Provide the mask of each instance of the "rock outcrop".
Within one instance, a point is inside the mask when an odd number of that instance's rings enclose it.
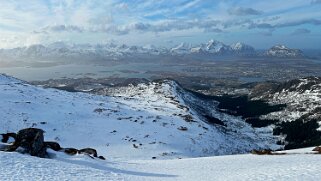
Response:
[[[94,157],[99,158],[104,160],[106,159],[102,156],[98,156],[97,152],[95,149],[91,148],[86,148],[78,150],[79,149],[71,148],[63,148],[56,142],[50,142],[52,141],[45,142],[44,139],[44,131],[40,129],[36,128],[28,128],[20,130],[16,133],[12,133],[0,134],[2,137],[0,142],[7,143],[10,137],[14,139],[15,140],[12,144],[6,145],[2,145],[0,149],[0,151],[4,151],[9,152],[17,151],[20,147],[19,152],[30,154],[32,156],[34,156],[42,158],[49,158],[47,151],[47,147],[55,151],[60,151],[65,153],[69,155],[82,154],[88,155],[92,158]]]

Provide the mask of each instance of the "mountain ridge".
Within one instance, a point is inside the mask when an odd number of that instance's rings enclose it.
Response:
[[[161,159],[220,155],[242,153],[247,153],[254,149],[279,149],[283,146],[276,145],[277,138],[273,136],[269,129],[254,129],[240,118],[222,113],[216,110],[215,104],[201,100],[186,92],[174,81],[167,80],[145,84],[132,85],[110,89],[100,89],[100,95],[84,93],[72,93],[55,89],[46,89],[30,85],[26,83],[13,81],[1,75],[0,77],[1,103],[2,116],[0,128],[0,132],[11,132],[27,127],[35,127],[45,130],[47,140],[58,141],[63,146],[67,145],[72,147],[79,148],[86,146],[93,147],[102,155],[107,158],[150,159],[154,157]],[[222,122],[213,122],[214,118]],[[123,151],[119,152],[120,147]]]
[[[41,44],[36,44],[24,47],[20,47],[9,49],[0,49],[0,55],[5,57],[26,58],[30,57],[35,58],[58,57],[69,57],[90,56],[119,58],[129,56],[145,55],[156,56],[162,56],[166,55],[171,56],[193,55],[208,56],[238,56],[251,57],[256,56],[260,57],[291,58],[300,58],[305,56],[301,50],[288,48],[284,45],[276,45],[267,50],[262,53],[251,46],[241,42],[237,42],[230,45],[227,45],[219,41],[211,39],[206,43],[202,43],[197,45],[193,45],[189,43],[182,43],[170,48],[161,47],[157,47],[153,45],[143,46],[131,46],[124,44],[118,45],[114,43],[100,44],[68,44],[64,42],[55,42],[46,46]]]

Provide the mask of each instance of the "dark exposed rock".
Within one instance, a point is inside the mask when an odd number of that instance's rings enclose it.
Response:
[[[40,129],[34,128],[29,128],[21,130],[16,134],[16,138],[14,143],[6,148],[4,151],[8,151],[10,152],[14,151],[19,147],[23,148],[25,153],[29,153],[30,155],[39,157],[44,158],[47,156],[46,147],[45,149],[44,141],[44,137],[43,135],[44,131]]]
[[[321,147],[319,146],[315,147],[312,151],[316,151],[320,153],[321,153]]]
[[[41,130],[37,130],[37,132],[32,142],[30,151],[29,151],[32,156],[35,156],[43,158],[46,157],[47,154],[46,149],[44,142],[44,138],[43,131]]]
[[[101,156],[98,156],[99,159],[106,160],[105,157]]]
[[[1,142],[6,143],[7,143],[10,137],[15,139],[16,141],[16,133],[8,133],[4,134],[0,134],[2,137]]]
[[[93,157],[97,157],[97,151],[95,149],[91,148],[85,148],[78,151],[79,154],[83,154],[92,155]]]
[[[252,154],[261,155],[271,155],[272,154],[272,150],[264,149],[262,150],[252,150],[251,152]]]
[[[187,131],[189,129],[187,127],[181,126],[180,127],[176,129],[183,131]]]
[[[78,150],[74,148],[64,148],[64,152],[69,155],[74,155],[78,153]]]
[[[226,124],[222,121],[219,119],[208,115],[204,115],[204,117],[206,120],[208,122],[212,124],[217,124],[223,126],[227,127],[226,126]]]
[[[91,148],[86,148],[78,150],[79,149],[73,148],[63,148],[58,144],[60,143],[50,141],[46,142],[44,140],[44,131],[40,129],[34,128],[27,128],[25,129],[20,130],[16,135],[16,133],[12,133],[0,134],[1,136],[1,141],[7,143],[10,137],[11,137],[15,139],[14,143],[10,145],[1,145],[0,150],[0,151],[4,151],[11,152],[15,151],[19,148],[21,148],[24,150],[21,152],[31,154],[29,155],[34,156],[42,158],[48,158],[47,148],[49,148],[55,151],[61,151],[69,155],[84,154],[89,156],[92,158],[96,157],[104,160],[106,159],[102,156],[98,156],[97,152],[95,149]]]
[[[47,149],[48,148],[49,148],[55,151],[59,151],[62,150],[61,146],[56,142],[44,142],[44,143]]]

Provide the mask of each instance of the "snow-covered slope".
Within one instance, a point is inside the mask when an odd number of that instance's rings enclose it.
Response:
[[[112,92],[112,96],[101,96],[82,93],[72,93],[51,89],[46,89],[35,87],[21,81],[2,75],[0,79],[1,119],[0,132],[14,132],[27,127],[38,127],[46,131],[45,136],[46,140],[56,140],[64,147],[74,147],[78,148],[91,147],[97,149],[99,153],[107,158],[118,159],[150,159],[154,156],[158,159],[189,157],[244,153],[254,149],[270,148],[275,149],[280,148],[275,144],[276,140],[269,129],[254,129],[240,118],[227,115],[217,112],[214,106],[200,100],[185,92],[173,81],[156,82],[148,84],[142,84],[111,90],[103,90]],[[201,111],[220,120],[225,124],[211,124],[200,112],[203,103],[207,109]]]
[[[291,151],[288,155],[236,155],[186,159],[164,160],[152,160],[108,161],[94,160],[82,155],[77,155],[72,157],[56,153],[56,159],[43,159],[15,153],[8,153],[0,152],[0,176],[1,180],[48,180],[52,181],[59,180],[94,180],[98,181],[103,180],[128,180],[132,181],[139,180],[159,180],[163,181],[170,180],[178,180],[187,181],[202,180],[206,181],[215,180],[268,180],[318,180],[321,175],[319,168],[321,159],[320,155],[308,154],[303,154],[313,148],[308,149]]]

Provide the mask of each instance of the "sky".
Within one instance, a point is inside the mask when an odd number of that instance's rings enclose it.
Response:
[[[240,41],[259,49],[268,48],[276,44],[284,44],[290,47],[305,49],[321,49],[321,0],[217,0],[97,0],[0,0],[0,48],[10,48],[35,44],[48,44],[59,41],[80,44],[87,43],[94,44],[115,42],[119,44],[140,45],[152,44],[158,46],[170,47],[185,41],[194,44],[203,43],[213,39],[229,44]]]

